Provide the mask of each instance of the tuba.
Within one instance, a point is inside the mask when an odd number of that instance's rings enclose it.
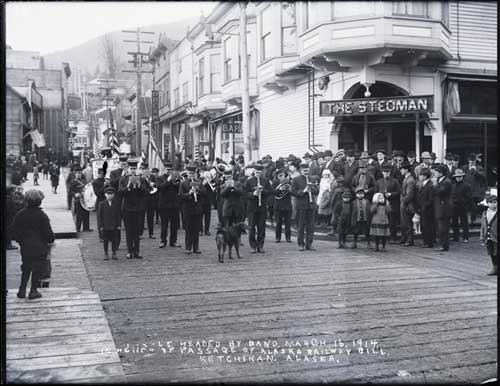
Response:
[[[92,182],[88,182],[90,183],[85,184],[82,190],[80,197],[79,196],[81,206],[86,210],[89,211],[94,211],[96,207],[96,204],[97,198],[94,191],[92,184]]]
[[[280,193],[275,198],[279,200],[282,199],[288,195],[289,193],[290,195],[291,185],[288,179],[284,178],[280,180],[280,184],[275,188],[278,190],[280,190]]]

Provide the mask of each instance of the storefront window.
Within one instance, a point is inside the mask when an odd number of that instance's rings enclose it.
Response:
[[[336,2],[332,2],[332,20],[339,18],[355,16],[364,15],[374,15],[374,1],[338,1]]]
[[[421,1],[398,1],[393,3],[393,14],[396,15],[412,16],[421,17],[428,17],[428,3]]]
[[[460,109],[460,115],[466,114],[469,115],[488,115],[497,116],[497,93],[496,82],[480,82],[468,81],[459,81]]]
[[[282,18],[282,55],[292,54],[296,53],[296,8],[295,3],[289,2],[281,2],[282,10],[281,8]]]

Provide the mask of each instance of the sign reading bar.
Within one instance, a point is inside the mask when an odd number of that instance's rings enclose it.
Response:
[[[320,116],[350,116],[369,115],[424,112],[433,113],[434,102],[432,94],[422,96],[391,97],[379,98],[351,99],[332,101],[320,101]]]
[[[242,131],[241,126],[239,122],[229,121],[223,121],[222,126],[222,132],[227,133],[242,133]]]

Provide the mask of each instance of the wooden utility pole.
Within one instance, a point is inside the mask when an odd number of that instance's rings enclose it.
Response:
[[[241,71],[242,108],[242,128],[245,162],[249,163],[251,160],[250,125],[250,105],[249,90],[248,67],[247,38],[247,22],[246,9],[247,3],[242,1],[240,3],[240,31],[239,35],[240,45]]]
[[[122,32],[136,34],[136,40],[123,40],[127,43],[137,43],[137,52],[126,52],[133,56],[133,60],[128,62],[134,64],[135,70],[121,70],[124,72],[134,72],[137,74],[136,109],[136,156],[140,156],[142,149],[141,143],[142,135],[142,120],[140,114],[140,106],[142,90],[141,77],[142,79],[142,73],[152,73],[152,71],[142,70],[143,56],[147,56],[150,54],[146,52],[141,52],[141,43],[150,44],[154,44],[154,41],[141,41],[141,34],[145,34],[154,35],[156,32],[141,31],[139,27],[135,30],[137,31],[122,30]]]

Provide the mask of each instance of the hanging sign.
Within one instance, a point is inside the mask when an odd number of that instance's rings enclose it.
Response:
[[[320,101],[320,116],[349,116],[372,115],[387,114],[410,113],[419,113],[423,112],[432,113],[434,108],[434,102],[432,94],[422,96],[391,97],[377,98],[350,99],[331,101]]]

